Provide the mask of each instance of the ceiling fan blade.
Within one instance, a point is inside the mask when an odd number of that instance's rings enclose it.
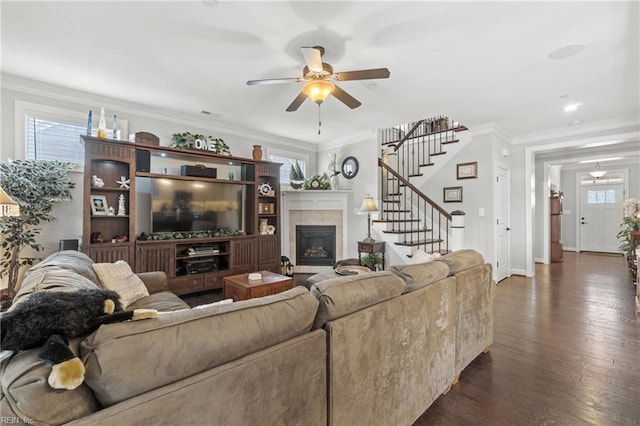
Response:
[[[277,79],[271,79],[251,80],[247,81],[247,85],[259,85],[278,84],[296,82],[304,81],[303,80],[302,78],[279,78]]]
[[[318,48],[314,47],[302,47],[301,49],[307,66],[310,71],[316,73],[322,73],[323,69],[321,57],[321,52]]]
[[[333,89],[332,95],[352,109],[359,107],[362,103],[337,86]]]
[[[370,79],[389,78],[391,72],[386,68],[379,68],[375,69],[359,70],[353,71],[339,72],[334,74],[334,79],[340,81],[357,80]]]
[[[307,95],[305,93],[301,92],[298,95],[291,104],[287,107],[286,111],[288,112],[292,112],[297,110],[303,102],[307,99]]]

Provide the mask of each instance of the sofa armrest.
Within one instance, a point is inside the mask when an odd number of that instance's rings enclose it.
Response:
[[[152,294],[164,291],[168,291],[168,285],[167,276],[165,272],[161,271],[155,271],[151,272],[147,272],[137,273],[138,277],[142,280],[146,287],[149,293]]]

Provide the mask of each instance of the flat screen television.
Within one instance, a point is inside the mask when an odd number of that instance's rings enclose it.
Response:
[[[151,212],[149,232],[155,233],[162,232],[191,232],[223,229],[232,231],[244,229],[243,212],[245,197],[245,185],[238,185],[201,181],[195,181],[165,178],[157,179],[146,179],[142,182],[136,181],[138,205],[139,211]],[[143,218],[142,222],[149,222],[147,218]],[[147,204],[146,208],[139,204]],[[149,227],[144,225],[142,229]]]

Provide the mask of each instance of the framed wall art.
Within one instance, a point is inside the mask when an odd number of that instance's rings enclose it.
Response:
[[[443,200],[445,203],[450,202],[462,202],[462,192],[463,188],[461,187],[446,187],[444,188],[443,189]]]
[[[108,208],[107,201],[105,196],[97,195],[91,195],[90,197],[91,205],[91,209],[92,215],[108,215]]]
[[[477,162],[470,162],[468,163],[463,163],[457,164],[457,179],[464,179],[477,178]]]

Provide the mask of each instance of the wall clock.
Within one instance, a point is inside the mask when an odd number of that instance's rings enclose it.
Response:
[[[350,156],[345,158],[342,164],[341,168],[342,174],[346,179],[350,179],[354,178],[357,174],[359,169],[359,165],[357,160],[354,156]]]

